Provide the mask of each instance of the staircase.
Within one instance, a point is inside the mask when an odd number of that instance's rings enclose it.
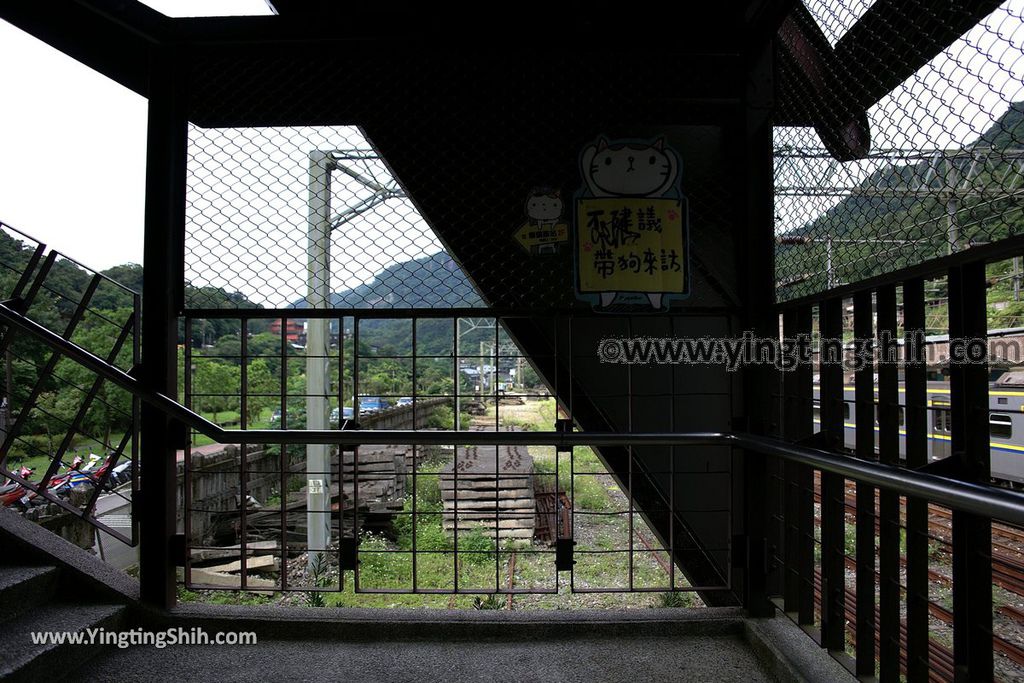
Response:
[[[89,629],[119,631],[128,628],[128,606],[132,602],[133,580],[122,574],[118,574],[113,588],[103,585],[113,570],[88,553],[7,510],[0,510],[0,545],[4,550],[0,558],[0,679],[15,681],[51,681],[74,676],[74,670],[100,653],[116,649],[111,646],[69,643],[33,642],[33,633],[82,634],[87,638]]]

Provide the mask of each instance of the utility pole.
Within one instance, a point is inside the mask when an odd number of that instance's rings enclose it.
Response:
[[[946,181],[950,190],[947,196],[946,204],[948,253],[952,254],[959,250],[959,229],[957,215],[959,204],[956,188],[959,182],[958,177],[958,170],[955,161],[955,157],[946,157],[947,168]]]
[[[826,278],[827,288],[830,289],[834,287],[835,283],[833,267],[833,238],[830,233],[826,237]]]
[[[935,224],[936,235],[905,242],[939,250],[946,241],[946,253],[951,254],[978,244],[976,238],[965,244],[959,214],[970,209],[970,200],[990,203],[1001,200],[1020,200],[1024,195],[1024,148],[993,149],[987,146],[973,146],[969,149],[873,149],[872,158],[891,168],[905,167],[915,169],[914,173],[893,185],[888,174],[879,175],[877,183],[872,186],[856,176],[844,181],[829,174],[822,175],[815,172],[820,159],[828,156],[826,150],[810,145],[795,148],[790,146],[776,149],[776,179],[775,196],[789,201],[825,197],[841,200],[847,198],[891,200],[933,200],[944,213],[920,223],[918,227]],[[793,244],[803,236],[784,233],[780,244]],[[804,273],[780,286],[802,282],[817,273]],[[791,210],[776,219],[785,221]],[[971,230],[976,234],[984,232],[975,227]]]
[[[484,399],[484,356],[485,342],[481,340],[479,347],[479,354],[477,366],[478,374],[477,373],[478,391],[478,400],[483,401]]]
[[[330,175],[335,163],[327,152],[315,150],[309,153],[307,306],[314,310],[327,308],[329,304],[330,280]],[[311,573],[319,567],[330,540],[330,452],[327,444],[307,444],[307,568]],[[306,358],[306,428],[312,430],[329,429],[327,385],[327,319],[311,316],[307,323]]]
[[[314,150],[309,152],[307,244],[307,306],[314,311],[330,308],[330,243],[333,230],[392,198],[405,198],[404,190],[396,184],[386,186],[346,165],[343,161],[357,161],[375,158],[360,153]],[[330,446],[325,444],[307,444],[307,544],[308,570],[315,569],[330,540]],[[328,356],[329,324],[326,319],[310,315],[307,325],[306,354],[306,428],[310,430],[329,430],[329,361]],[[372,190],[373,194],[344,209],[335,216],[331,216],[331,173],[336,170],[341,171],[360,184]],[[343,344],[343,331],[339,330],[339,344]],[[353,386],[353,394],[359,389]]]
[[[878,243],[895,244],[915,244],[915,240],[883,239],[866,239],[838,238],[828,234],[822,237],[803,235],[789,235],[783,234],[776,237],[776,243],[783,245],[806,245],[824,242],[825,248],[825,270],[827,289],[830,289],[840,284],[835,277],[833,251],[834,244],[874,244]]]
[[[454,379],[454,429],[458,432],[461,428],[461,400],[460,383],[462,375],[461,360],[462,338],[463,332],[471,333],[479,329],[494,329],[496,323],[494,319],[476,318],[456,318],[454,349],[455,374]],[[463,322],[467,324],[463,331]],[[482,381],[478,375],[477,382]]]
[[[1017,256],[1012,259],[1013,273],[1013,282],[1014,302],[1020,302],[1021,280],[1021,257]]]

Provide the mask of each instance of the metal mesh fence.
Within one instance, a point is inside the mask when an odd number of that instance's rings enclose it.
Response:
[[[869,108],[870,150],[864,158],[843,162],[835,160],[821,134],[811,127],[780,127],[775,130],[775,203],[777,292],[779,300],[788,300],[1021,233],[1023,222],[1020,199],[1024,184],[1024,7],[1018,2],[1006,2]],[[830,46],[841,45],[845,33],[868,11],[871,2],[847,3],[817,0],[805,4]],[[782,104],[805,119],[819,120],[825,115],[822,97],[785,94]],[[922,10],[913,22],[924,33],[942,18]],[[851,63],[831,62],[833,82],[842,85]],[[852,109],[841,112],[853,119],[859,114]]]
[[[349,308],[470,307],[483,303],[459,265],[453,260],[361,130],[354,126],[240,128],[202,128],[192,125],[189,136],[186,255],[186,302],[192,308],[305,307],[311,282],[329,284],[329,306]],[[307,242],[318,229],[328,233],[326,254],[311,266]]]

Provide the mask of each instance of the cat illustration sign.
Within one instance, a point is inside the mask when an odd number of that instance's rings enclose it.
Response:
[[[563,244],[568,243],[569,227],[563,218],[564,206],[560,190],[548,188],[535,188],[530,191],[525,204],[526,222],[517,229],[514,236],[521,246],[532,254],[557,253]]]
[[[685,298],[689,293],[687,203],[680,189],[681,162],[675,151],[665,146],[662,138],[651,141],[609,141],[602,137],[585,148],[579,158],[584,183],[575,200],[575,261],[577,297],[588,301],[598,310],[612,311],[653,312],[667,309],[672,301]]]

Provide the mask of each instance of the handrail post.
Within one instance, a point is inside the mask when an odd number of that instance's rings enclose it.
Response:
[[[993,680],[992,612],[991,519],[955,509],[952,516],[953,556],[953,622],[954,677],[956,681]],[[950,414],[952,419],[951,450],[953,458],[959,458],[964,480],[978,483],[989,483],[990,467],[987,359],[981,363],[958,363],[950,360]],[[987,357],[987,319],[985,262],[979,261],[950,269],[948,279],[949,334],[951,343],[955,340],[986,339],[985,349]]]
[[[832,651],[843,652],[845,645],[846,618],[845,611],[846,599],[844,546],[845,534],[845,476],[823,470],[821,476],[821,630],[822,646]],[[819,308],[819,328],[822,340],[819,356],[821,433],[833,443],[842,444],[844,439],[843,416],[843,389],[842,350],[837,343],[842,337],[842,298],[834,298],[824,301]]]
[[[772,156],[773,127],[767,113],[771,110],[774,91],[762,85],[769,82],[772,69],[772,47],[767,42],[758,52],[751,55],[745,97],[745,177],[742,182],[746,188],[739,267],[741,278],[744,329],[752,331],[759,338],[779,336],[779,319],[774,307],[774,218]],[[750,615],[756,617],[774,616],[775,608],[769,598],[772,551],[768,548],[769,536],[770,503],[777,502],[766,491],[770,468],[766,458],[747,452],[741,461],[742,501],[742,538],[746,544],[743,577],[743,603]],[[750,431],[759,435],[778,434],[778,405],[773,397],[779,390],[779,374],[774,366],[754,364],[743,369],[743,416]]]
[[[909,683],[917,683],[928,679],[930,655],[928,645],[929,554],[928,521],[928,503],[924,499],[908,496],[906,507],[906,578],[907,589],[906,610],[906,676]],[[905,371],[905,438],[906,466],[913,469],[925,466],[928,461],[928,425],[926,364],[924,360],[926,320],[924,279],[918,278],[904,282],[903,289],[905,342],[904,349]]]
[[[855,639],[856,643],[855,658],[857,676],[875,676],[876,597],[875,592],[875,488],[864,482],[856,482],[855,550],[856,572],[855,582],[856,608]],[[876,460],[875,427],[873,416],[875,412],[874,364],[871,354],[874,331],[872,290],[865,290],[853,296],[855,353],[858,357],[855,372],[855,407],[855,448],[858,457],[869,460]]]
[[[879,588],[878,615],[879,661],[878,676],[880,683],[899,680],[900,669],[900,497],[898,492],[883,489],[879,494],[878,520],[879,530]],[[887,285],[877,289],[877,310],[879,346],[878,391],[879,461],[896,467],[900,464],[898,423],[899,415],[898,378],[896,360],[894,356],[897,321],[897,294],[895,285]]]
[[[142,340],[142,368],[140,383],[148,391],[176,397],[177,314],[182,305],[181,294],[183,285],[185,180],[187,131],[183,93],[181,88],[179,54],[174,47],[154,47],[151,56],[147,144]],[[140,491],[133,503],[140,522],[140,594],[143,601],[158,607],[169,607],[175,604],[175,559],[171,553],[171,540],[176,531],[176,448],[168,414],[150,404],[143,404],[141,418]]]

